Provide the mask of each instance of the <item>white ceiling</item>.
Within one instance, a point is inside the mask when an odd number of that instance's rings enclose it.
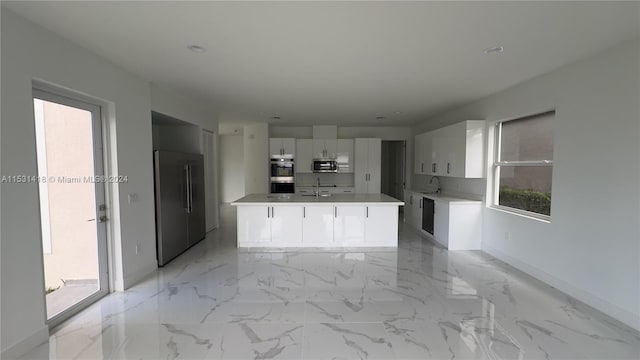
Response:
[[[443,110],[483,97],[640,35],[640,3],[584,2],[192,2],[13,2],[3,1],[2,5],[151,81],[209,100],[222,110],[222,122],[230,124],[251,121],[267,121],[272,116],[280,116],[279,124],[407,125],[415,123]],[[204,54],[192,53],[185,47],[196,43],[208,49]],[[483,48],[505,46],[503,54],[484,54]],[[385,116],[386,120],[376,120],[375,116]]]

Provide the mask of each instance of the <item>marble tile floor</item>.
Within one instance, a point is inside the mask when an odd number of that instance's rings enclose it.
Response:
[[[479,251],[448,252],[408,228],[400,227],[400,247],[392,252],[372,249],[344,251],[248,251],[235,248],[235,216],[227,206],[223,211],[222,226],[193,248],[128,291],[109,295],[52,331],[49,341],[25,355],[25,359],[640,359],[640,334],[595,310]]]

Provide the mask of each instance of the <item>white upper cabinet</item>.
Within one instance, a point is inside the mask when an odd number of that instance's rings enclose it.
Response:
[[[313,139],[313,158],[329,158],[333,159],[336,158],[337,146],[337,139]]]
[[[414,171],[417,174],[470,178],[484,178],[484,134],[485,124],[484,120],[468,120],[415,136]]]
[[[270,138],[269,147],[269,153],[270,157],[276,156],[291,155],[295,157],[296,149],[296,138]]]
[[[414,172],[417,174],[431,174],[432,143],[432,137],[430,132],[427,133],[420,134],[415,137],[414,164]]]
[[[381,187],[381,139],[377,138],[369,139],[355,139],[355,187],[356,193],[380,193]]]
[[[337,139],[337,145],[336,158],[338,165],[338,173],[354,173],[354,139]]]
[[[294,164],[296,173],[312,173],[313,147],[313,139],[296,139],[296,156]]]

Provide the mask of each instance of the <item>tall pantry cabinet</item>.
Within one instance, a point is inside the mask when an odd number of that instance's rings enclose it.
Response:
[[[355,189],[356,193],[381,193],[381,139],[377,138],[357,138],[355,142]]]

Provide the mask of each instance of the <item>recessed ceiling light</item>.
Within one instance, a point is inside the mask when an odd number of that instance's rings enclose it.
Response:
[[[394,111],[395,116],[396,115],[398,115],[402,114],[402,111]]]
[[[274,120],[279,120],[282,118],[279,116],[273,116],[269,119]]]
[[[378,116],[377,115],[376,120],[383,120],[386,118],[383,116]]]
[[[193,45],[188,45],[187,48],[193,52],[198,53],[202,53],[206,52],[206,49],[203,47],[198,45],[192,44]]]
[[[493,47],[485,49],[484,48],[484,53],[487,54],[497,53],[501,53],[504,51],[504,47],[502,46],[495,46],[497,47]]]

